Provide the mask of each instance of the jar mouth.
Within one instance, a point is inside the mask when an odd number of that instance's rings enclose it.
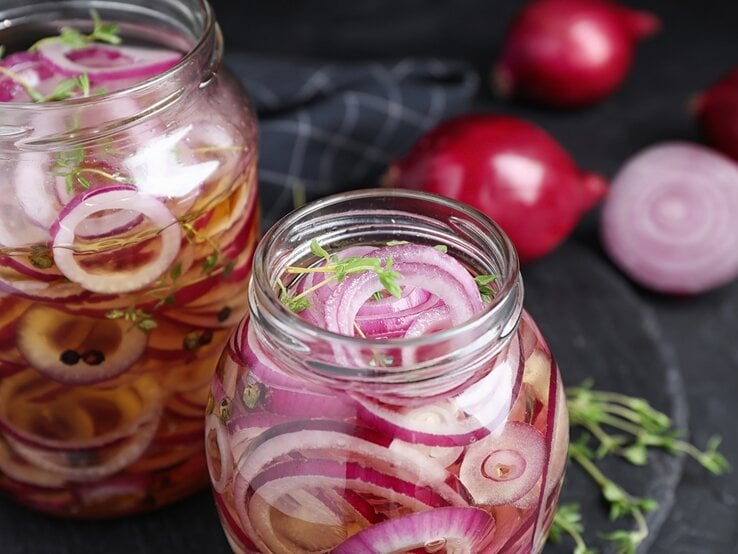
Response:
[[[259,325],[267,328],[267,334],[283,338],[279,342],[300,350],[300,344],[324,340],[336,348],[355,350],[370,346],[373,351],[381,352],[399,348],[420,348],[441,343],[464,343],[470,351],[480,346],[480,342],[505,342],[516,328],[522,311],[522,284],[516,251],[507,236],[492,220],[478,210],[439,195],[400,189],[363,189],[329,196],[305,206],[285,216],[265,233],[255,253],[250,294],[251,316],[259,320]],[[422,205],[439,209],[449,217],[440,224],[456,234],[459,244],[475,243],[474,265],[483,273],[497,273],[496,293],[482,311],[460,324],[431,334],[407,338],[366,338],[335,333],[314,325],[288,309],[280,300],[276,291],[276,282],[288,265],[298,265],[300,260],[311,256],[308,234],[322,231],[329,240],[341,241],[341,235],[336,222],[327,214],[363,204],[372,206],[367,213],[371,216],[399,217],[406,212],[392,204]],[[373,374],[397,373],[397,367],[385,368],[373,367]],[[395,238],[412,241],[403,228]],[[464,357],[463,349],[454,353],[454,357]],[[359,374],[368,368],[356,368]],[[410,371],[421,368],[401,368]],[[423,218],[419,213],[413,216]]]
[[[45,111],[92,106],[100,103],[109,102],[133,95],[140,95],[155,89],[174,92],[178,87],[171,84],[189,81],[187,86],[191,86],[191,80],[186,78],[185,74],[190,72],[193,66],[199,69],[203,65],[199,60],[205,57],[210,60],[207,50],[212,47],[212,37],[217,34],[220,40],[219,32],[212,7],[207,0],[195,0],[200,9],[202,20],[190,18],[191,28],[187,29],[191,34],[192,41],[183,57],[173,66],[153,76],[127,87],[110,92],[91,96],[44,103],[24,101],[0,103],[0,110],[10,112]],[[11,9],[9,14],[6,10],[0,10],[0,14],[4,15],[6,23],[3,27],[12,27],[12,18],[32,8],[42,14],[45,5],[56,8],[79,7],[86,3],[78,0],[62,1],[43,3],[36,6],[24,6],[19,9]],[[125,9],[126,3],[113,1],[104,3],[105,10]],[[217,69],[220,59],[211,64],[211,71]],[[209,78],[201,78],[196,83],[204,85]],[[156,12],[156,8],[150,8],[148,12]],[[160,97],[167,93],[159,92]],[[222,52],[216,52],[219,57]],[[91,7],[96,7],[93,2]]]

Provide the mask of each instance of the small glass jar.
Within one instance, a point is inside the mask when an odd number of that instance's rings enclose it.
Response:
[[[206,417],[206,446],[210,475],[223,528],[234,551],[288,554],[299,552],[441,552],[490,553],[540,552],[554,514],[566,462],[568,422],[562,383],[550,351],[531,317],[522,309],[523,289],[516,253],[503,232],[483,214],[448,199],[421,193],[397,190],[364,190],[330,197],[304,207],[283,219],[266,234],[256,251],[249,293],[250,313],[235,330],[218,365]],[[333,333],[312,324],[281,302],[279,282],[289,290],[301,284],[286,267],[312,268],[321,262],[310,242],[314,240],[328,252],[403,242],[432,246],[441,245],[474,275],[495,274],[494,293],[484,311],[456,326],[418,337],[370,339]]]
[[[27,506],[66,517],[109,517],[152,509],[176,500],[207,484],[202,421],[213,371],[230,331],[246,312],[246,287],[259,230],[256,176],[256,118],[241,86],[222,66],[223,41],[211,10],[204,0],[49,1],[8,0],[0,8],[0,40],[9,52],[24,50],[42,37],[58,34],[66,26],[90,33],[92,7],[103,21],[116,23],[124,44],[177,50],[182,60],[156,76],[114,92],[94,90],[89,97],[46,103],[0,103],[0,366],[0,489]]]

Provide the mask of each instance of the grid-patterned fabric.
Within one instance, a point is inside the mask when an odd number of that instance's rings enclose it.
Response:
[[[264,226],[269,226],[294,207],[295,187],[304,192],[308,201],[338,191],[378,185],[379,178],[391,160],[405,153],[422,133],[440,121],[464,110],[477,88],[477,76],[463,63],[423,59],[406,59],[391,63],[323,64],[260,58],[238,54],[227,57],[227,64],[243,81],[253,100],[259,117],[260,133],[260,149],[259,174]]]

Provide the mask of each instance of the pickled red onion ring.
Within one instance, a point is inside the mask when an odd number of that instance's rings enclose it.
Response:
[[[450,309],[449,316],[453,324],[459,324],[468,320],[482,309],[482,303],[475,285],[475,293],[476,297],[468,294],[460,276],[432,264],[407,262],[396,262],[393,267],[402,276],[401,285],[423,288],[443,301]],[[378,275],[372,271],[349,276],[338,285],[325,303],[325,328],[330,331],[345,335],[354,336],[354,322],[360,308],[376,292],[383,290]],[[472,278],[468,272],[464,272],[472,282]]]
[[[417,549],[423,549],[427,552],[432,552],[435,545],[447,552],[466,554],[484,552],[492,540],[495,529],[495,520],[491,515],[482,509],[471,507],[444,507],[406,515],[385,521],[357,533],[345,541],[337,548],[333,550],[333,554],[375,554],[379,552],[404,552]]]
[[[98,83],[111,80],[134,78],[141,81],[170,69],[182,59],[181,53],[158,48],[154,49],[130,46],[115,46],[96,44],[83,48],[75,48],[59,40],[49,40],[40,42],[37,50],[53,67],[57,72],[67,77],[78,75],[87,74],[91,81]]]
[[[207,457],[206,459],[213,488],[217,493],[222,493],[231,481],[233,476],[233,461],[227,429],[221,418],[214,413],[210,413],[206,418],[205,431],[205,445],[207,452]]]
[[[495,436],[490,436],[469,446],[462,462],[459,475],[462,482],[477,503],[495,506],[515,502],[531,490],[542,474],[546,458],[546,449],[543,435],[534,427],[524,422],[508,422],[502,432]]]
[[[134,187],[118,185],[95,189],[80,195],[63,209],[51,230],[53,239],[53,256],[58,269],[70,280],[93,292],[104,293],[118,293],[135,291],[155,281],[169,266],[175,259],[180,248],[181,234],[177,221],[167,207],[156,198],[138,193]],[[106,210],[127,210],[136,211],[145,216],[160,229],[159,236],[162,245],[157,256],[149,263],[135,269],[113,273],[98,274],[87,271],[76,261],[74,254],[74,241],[77,227],[90,216]]]

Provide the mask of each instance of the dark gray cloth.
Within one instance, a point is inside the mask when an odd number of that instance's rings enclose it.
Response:
[[[268,226],[293,208],[296,186],[310,200],[338,191],[377,185],[379,177],[391,160],[403,154],[421,134],[441,121],[466,109],[477,88],[478,78],[471,68],[464,63],[431,59],[404,59],[388,63],[330,64],[288,61],[234,54],[227,57],[226,63],[242,80],[253,100],[259,116],[260,142],[259,176],[264,225]]]

